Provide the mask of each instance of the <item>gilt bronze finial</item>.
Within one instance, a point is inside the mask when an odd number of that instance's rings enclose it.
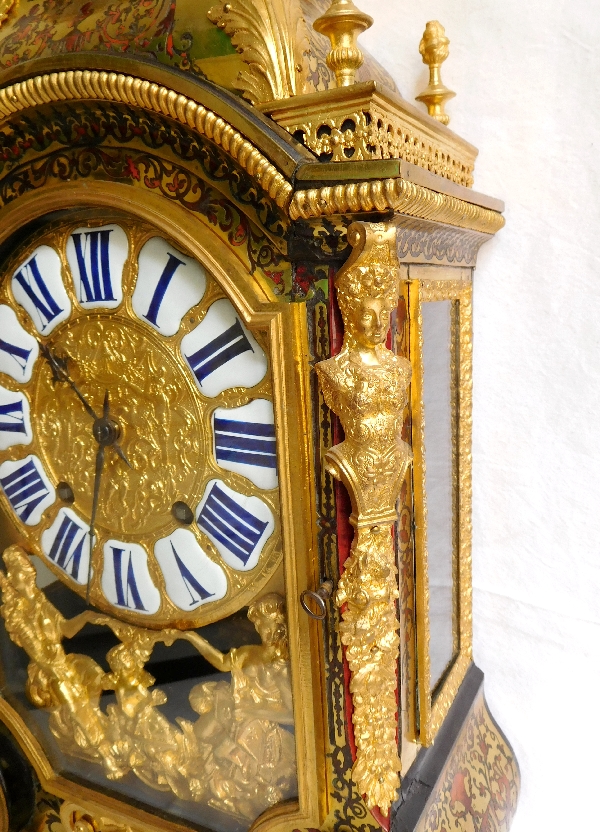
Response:
[[[441,78],[441,65],[449,55],[449,40],[445,35],[444,27],[437,21],[431,21],[426,24],[425,31],[420,43],[419,48],[424,63],[429,66],[430,74],[429,83],[426,89],[417,96],[416,100],[421,101],[427,105],[429,115],[445,125],[449,124],[450,116],[445,111],[445,102],[457,94],[443,84]]]
[[[327,36],[330,40],[332,47],[326,58],[327,65],[335,74],[338,87],[349,86],[355,83],[355,76],[356,72],[363,62],[363,55],[357,44],[358,35],[373,25],[373,19],[367,14],[362,12],[357,8],[352,0],[334,0],[326,13],[314,21],[313,26],[316,31]]]

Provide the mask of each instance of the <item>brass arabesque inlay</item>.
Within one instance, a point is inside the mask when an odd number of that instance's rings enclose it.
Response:
[[[95,409],[100,410],[105,390],[109,390],[111,413],[121,427],[120,443],[132,467],[125,465],[115,453],[107,452],[97,523],[123,535],[146,533],[156,535],[172,526],[171,505],[183,496],[194,507],[202,496],[199,488],[204,471],[206,440],[203,436],[207,421],[181,370],[159,337],[128,320],[108,315],[79,317],[52,342],[56,354],[69,356],[69,371],[83,393]],[[34,405],[37,433],[46,469],[59,481],[68,481],[75,491],[77,512],[89,522],[91,507],[97,445],[93,438],[91,419],[67,385],[53,382],[49,367],[40,359],[38,363]]]
[[[76,70],[42,75],[6,87],[0,91],[0,123],[10,114],[54,101],[75,100],[108,100],[136,106],[151,112],[162,114],[190,127],[220,146],[248,172],[280,207],[287,206],[293,187],[258,149],[222,118],[200,104],[161,85],[120,73]]]

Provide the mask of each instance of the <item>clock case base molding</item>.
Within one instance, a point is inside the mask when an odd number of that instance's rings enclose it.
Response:
[[[508,832],[515,814],[520,786],[520,772],[513,750],[488,709],[484,694],[484,673],[472,663],[433,745],[420,751],[415,761],[403,779],[400,799],[391,809],[391,832],[443,832],[447,830],[485,830],[491,832]]]

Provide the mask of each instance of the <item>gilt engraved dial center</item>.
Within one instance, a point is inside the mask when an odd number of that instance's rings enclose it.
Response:
[[[97,519],[98,525],[119,534],[155,534],[173,523],[171,507],[181,494],[187,494],[192,502],[200,500],[200,481],[204,472],[201,452],[203,419],[198,405],[182,372],[157,336],[133,322],[98,313],[95,317],[82,315],[58,331],[52,345],[55,353],[69,356],[69,372],[99,417],[94,422],[67,384],[53,383],[50,368],[42,365],[36,380],[36,398],[39,409],[38,436],[45,463],[58,480],[72,483],[77,495],[77,507],[84,517],[91,514],[95,458],[99,446],[108,447],[118,442],[131,465],[127,467],[117,453],[107,452]],[[107,390],[110,396],[110,415],[102,418],[103,400]]]

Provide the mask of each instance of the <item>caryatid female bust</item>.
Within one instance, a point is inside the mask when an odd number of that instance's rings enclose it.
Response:
[[[396,501],[413,454],[401,437],[411,371],[410,362],[385,347],[391,314],[398,304],[399,280],[395,227],[384,224],[355,223],[348,228],[348,238],[354,250],[347,264],[340,271],[336,280],[337,296],[346,329],[340,354],[315,366],[326,403],[342,422],[346,440],[330,449],[326,456],[327,471],[344,482],[350,494],[353,510],[350,520],[357,530],[339,582],[335,600],[342,613],[340,632],[352,674],[353,716],[357,752],[352,774],[360,792],[366,795],[368,805],[386,813],[398,794],[400,762],[396,745],[397,713],[396,701],[398,645],[396,603],[398,596],[397,574],[391,528],[396,519]]]

